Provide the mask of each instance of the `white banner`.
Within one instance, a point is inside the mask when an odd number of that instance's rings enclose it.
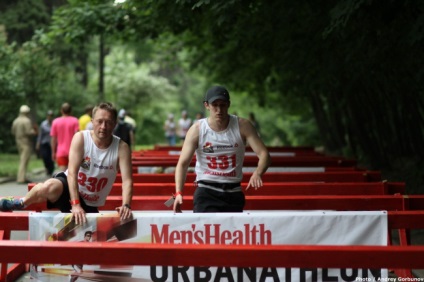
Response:
[[[242,213],[195,214],[191,213],[174,214],[167,212],[134,212],[134,220],[121,223],[115,213],[88,214],[88,225],[76,226],[70,220],[70,214],[54,213],[30,213],[30,240],[85,241],[137,242],[184,244],[222,244],[245,245],[381,245],[387,245],[387,213],[378,211],[354,212],[319,211],[249,211]],[[137,266],[61,265],[40,265],[31,267],[31,276],[39,281],[120,281],[120,277],[125,281],[274,281],[358,281],[357,278],[385,279],[388,275],[387,269],[328,269],[310,268],[306,269],[278,268],[194,267],[150,266]]]

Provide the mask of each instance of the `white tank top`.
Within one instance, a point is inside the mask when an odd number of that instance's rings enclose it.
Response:
[[[199,120],[199,140],[198,147],[196,150],[196,165],[195,169],[196,175],[196,181],[202,180],[221,183],[232,183],[241,182],[243,174],[242,173],[242,168],[245,154],[245,144],[240,134],[238,116],[230,115],[230,120],[228,126],[225,130],[218,132],[212,130],[209,126],[206,118]]]
[[[106,149],[99,149],[93,141],[89,130],[82,131],[84,139],[84,158],[80,166],[78,174],[78,178],[79,192],[80,196],[88,206],[93,206],[97,207],[105,205],[106,198],[109,194],[116,177],[117,173],[118,154],[119,142],[120,141],[119,137],[113,136],[112,144]]]

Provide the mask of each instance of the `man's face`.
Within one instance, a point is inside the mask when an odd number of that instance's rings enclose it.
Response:
[[[94,132],[97,137],[101,139],[110,137],[111,136],[116,125],[116,120],[113,119],[113,115],[108,111],[102,109],[98,109],[95,114],[96,115],[92,118],[93,128]]]
[[[86,233],[88,234],[85,234],[84,240],[88,242],[91,240],[92,236],[92,234],[90,233]]]
[[[225,100],[218,99],[211,103],[205,103],[206,108],[210,111],[211,117],[221,119],[219,118],[223,118],[227,117],[228,113],[229,105],[230,107],[230,102]]]

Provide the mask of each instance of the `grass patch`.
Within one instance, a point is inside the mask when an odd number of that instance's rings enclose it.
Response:
[[[19,165],[19,155],[17,154],[0,154],[0,177],[11,177],[9,176],[15,177],[17,174],[18,169]],[[31,172],[32,170],[44,168],[44,164],[40,158],[39,160],[35,154],[33,154],[30,159],[28,167],[28,172]]]

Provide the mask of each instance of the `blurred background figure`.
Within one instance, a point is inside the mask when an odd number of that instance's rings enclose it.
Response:
[[[39,131],[36,145],[36,149],[39,153],[39,154],[43,161],[46,171],[46,175],[52,176],[54,169],[54,163],[52,159],[51,142],[50,144],[51,139],[50,137],[51,127],[53,119],[53,110],[48,110],[45,121],[42,121],[39,127]]]
[[[90,129],[86,126],[91,122],[93,106],[92,105],[88,105],[85,107],[84,114],[81,116],[80,116],[78,120],[79,124],[79,130],[83,130]]]
[[[68,103],[64,103],[61,107],[61,116],[53,120],[50,134],[51,138],[52,155],[52,159],[56,160],[58,167],[59,171],[64,171],[67,169],[69,160],[69,151],[71,142],[73,137],[75,133],[79,131],[79,122],[77,118],[71,115],[72,111],[72,106]]]
[[[204,118],[204,116],[203,112],[197,112],[195,118],[193,122],[193,124],[199,120],[203,118]]]
[[[28,165],[33,149],[33,138],[37,135],[36,128],[29,117],[30,109],[27,105],[21,105],[19,112],[19,116],[13,121],[11,130],[13,135],[14,135],[20,159],[19,167],[17,175],[17,182],[20,184],[26,184],[32,182],[26,178],[27,169]]]
[[[134,131],[135,133],[136,127],[136,123],[135,119],[134,119],[131,117],[131,113],[129,111],[125,111],[125,116],[124,121],[131,125],[132,125]]]
[[[254,113],[252,112],[250,112],[249,115],[249,119],[252,124],[255,128],[259,136],[260,136],[260,126],[255,117]]]
[[[136,126],[137,126],[136,122],[134,118],[132,118],[132,115],[129,110],[128,112],[126,109],[125,114],[125,116],[124,121],[129,124],[132,125],[133,131],[133,135],[134,135],[132,143],[135,149],[136,140],[135,142],[136,132]]]
[[[118,114],[118,122],[113,132],[113,134],[121,138],[121,140],[122,140],[128,144],[131,150],[134,150],[135,143],[134,140],[134,130],[133,126],[129,123],[125,122],[125,119],[126,113],[124,109],[121,109]]]
[[[164,124],[164,126],[165,136],[170,146],[175,146],[176,142],[176,125],[174,121],[174,115],[170,113],[169,115],[168,113],[168,117]]]
[[[187,111],[183,110],[181,114],[181,117],[178,122],[178,134],[181,141],[184,141],[187,133],[192,123],[191,119],[189,118],[188,117]]]

